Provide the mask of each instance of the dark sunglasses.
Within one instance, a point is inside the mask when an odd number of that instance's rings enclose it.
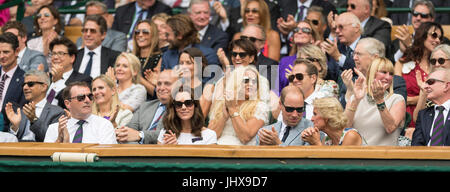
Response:
[[[310,20],[313,25],[318,25],[319,24],[319,20]]]
[[[437,36],[439,35],[435,32],[431,32],[433,33],[429,33],[429,36],[430,34],[433,40],[437,38],[439,38],[440,42],[441,40],[442,42],[443,38],[442,36]]]
[[[261,41],[265,41],[263,40],[258,38],[245,36],[243,34],[242,36],[241,34],[240,39],[247,39],[254,43],[255,42],[258,40]]]
[[[194,100],[186,100],[183,102],[179,101],[175,101],[174,99],[174,105],[176,109],[178,109],[182,108],[183,104],[187,107],[192,107],[194,104]]]
[[[439,58],[437,59],[432,58],[431,60],[430,58],[430,64],[432,65],[436,65],[436,61],[441,65],[442,65],[447,61],[445,60],[450,60],[450,59]]]
[[[89,32],[93,34],[97,33],[97,30],[95,29],[83,28],[82,31],[82,33],[88,33]]]
[[[259,13],[259,10],[257,9],[251,9],[251,10],[247,8],[244,10],[244,13],[250,13],[250,12],[254,14],[257,13]]]
[[[298,74],[293,74],[288,76],[288,78],[289,82],[293,82],[295,78],[296,79],[300,81],[303,80],[304,76],[302,73],[296,73]]]
[[[347,4],[346,6],[347,10],[350,6],[351,9],[356,9],[356,5],[354,4]]]
[[[447,83],[445,81],[431,78],[427,80],[426,79],[425,83],[431,86],[432,85],[437,82]]]
[[[147,29],[138,29],[134,31],[135,35],[140,35],[138,34],[142,33],[146,35],[149,35],[150,33],[151,32]]]
[[[237,57],[239,55],[240,58],[244,58],[244,57],[248,56],[248,53],[244,52],[231,52],[232,57]]]
[[[294,110],[298,112],[296,113],[303,113],[305,109],[304,107],[296,107],[298,108],[294,107],[290,107],[286,106],[283,104],[284,108],[285,108],[286,112],[290,113],[294,111]]]
[[[431,14],[426,14],[415,11],[411,11],[413,12],[411,14],[415,17],[419,16],[420,14],[421,18],[425,18],[425,19],[429,17],[430,15]]]
[[[257,79],[256,78],[244,77],[243,80],[244,83],[247,84],[251,82],[253,84],[257,84]]]
[[[22,89],[26,84],[28,87],[32,87],[36,84],[45,84],[42,82],[35,81],[31,81],[29,82],[24,82],[22,85]]]
[[[74,97],[69,98],[72,99],[76,98],[77,100],[77,101],[81,102],[85,100],[86,96],[87,98],[88,96],[89,100],[93,101],[94,96],[91,92],[90,94],[79,95]]]
[[[46,17],[50,17],[51,15],[52,14],[48,13],[41,14],[40,13],[35,16],[38,18],[38,19],[42,17],[42,16]]]
[[[302,28],[297,27],[293,30],[295,34],[296,33],[300,32],[300,31],[304,33],[311,34],[312,32],[312,30],[311,29],[306,27],[302,27]]]

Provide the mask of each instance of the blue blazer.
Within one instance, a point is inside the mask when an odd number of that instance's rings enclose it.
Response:
[[[17,110],[16,107],[22,107],[26,102],[23,91],[22,86],[24,82],[24,76],[25,72],[19,67],[18,66],[15,72],[11,78],[11,80],[4,99],[3,98],[2,112],[4,120],[4,127],[3,131],[8,133],[9,129],[9,126],[10,122],[6,115],[5,110],[4,110],[7,103],[9,102],[13,103],[13,106],[14,110]],[[3,67],[0,67],[0,72],[2,68]]]
[[[433,107],[429,107],[420,111],[419,110],[418,116],[416,122],[416,126],[415,130],[413,134],[411,146],[427,146],[431,138],[430,135],[430,131],[431,131],[435,114],[434,105]],[[450,122],[449,118],[450,118],[449,114],[447,114],[447,115],[444,127],[444,145],[446,146],[450,146],[450,139],[449,135],[450,131]]]
[[[228,34],[223,31],[215,26],[210,24],[209,23],[208,27],[200,44],[213,49],[216,53],[218,49],[221,48],[225,51],[227,50],[229,39]]]

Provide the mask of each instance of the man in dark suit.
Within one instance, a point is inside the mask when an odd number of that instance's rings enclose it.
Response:
[[[200,44],[204,45],[211,48],[216,52],[219,48],[226,49],[228,45],[229,38],[227,34],[216,26],[210,24],[211,11],[210,6],[208,0],[193,0],[190,4],[188,9],[188,13],[193,23],[199,34]]]
[[[18,50],[19,43],[17,38],[13,33],[6,32],[0,36],[0,104],[1,108],[0,110],[3,114],[4,124],[0,126],[4,126],[2,131],[9,132],[9,120],[6,115],[4,108],[9,101],[13,104],[15,109],[24,105],[26,101],[23,92],[21,88],[24,80],[24,76],[25,72],[17,66],[17,57],[19,53],[19,48]]]
[[[82,31],[83,31],[83,40],[85,47],[78,51],[74,66],[73,65],[74,70],[94,78],[102,74],[106,74],[108,67],[114,67],[117,56],[121,53],[102,46],[102,42],[106,35],[107,27],[106,20],[102,16],[96,15],[90,15],[85,18],[85,20]]]
[[[11,128],[10,132],[17,136],[19,141],[32,141],[43,142],[44,140],[47,129],[50,124],[57,122],[59,117],[64,114],[64,110],[57,106],[49,104],[46,99],[46,93],[50,83],[50,80],[47,73],[33,69],[25,73],[25,77],[23,89],[26,100],[30,102],[24,105],[22,109],[16,113],[12,108],[12,103],[7,103],[5,110],[8,118],[11,122]]]
[[[125,5],[121,6],[116,9],[114,20],[112,27],[112,29],[126,33],[129,40],[132,36],[133,29],[135,24],[139,19],[143,20],[144,19],[150,19],[154,15],[163,12],[172,15],[172,11],[170,7],[164,4],[157,0],[137,0],[134,2],[132,2]],[[145,10],[141,12],[141,10]]]
[[[426,6],[428,7],[433,7],[431,11],[434,12],[434,7],[448,7],[450,4],[450,2],[446,0],[396,0],[395,2],[394,0],[392,7],[405,8],[411,8],[411,10],[414,10],[416,4],[428,5]],[[412,12],[406,13],[402,12],[404,13],[390,13],[389,16],[393,22],[393,25],[412,25],[413,23],[413,16]],[[437,22],[443,25],[448,24],[450,24],[450,20],[448,14],[449,13],[443,13],[439,14],[433,13],[432,17],[435,18],[436,22]]]
[[[72,41],[65,37],[60,37],[54,39],[49,46],[51,52],[52,64],[51,79],[51,83],[47,92],[47,101],[52,104],[65,108],[64,103],[62,96],[62,90],[68,85],[73,82],[79,81],[83,81],[89,84],[91,83],[92,79],[89,75],[84,75],[73,69],[73,65],[76,56],[77,50],[76,45]]]
[[[241,35],[240,39],[248,39],[253,42],[258,52],[257,62],[256,63],[256,67],[261,75],[265,77],[269,82],[270,88],[273,90],[278,90],[278,62],[269,58],[264,56],[261,51],[264,47],[264,43],[266,39],[264,28],[262,26],[254,24],[250,24],[245,27]],[[275,73],[271,73],[272,69],[276,70]]]
[[[411,145],[416,146],[450,146],[450,118],[449,114],[450,108],[450,69],[438,68],[428,76],[428,78],[424,85],[424,90],[427,94],[427,99],[432,101],[435,105],[422,110],[418,114],[415,131],[414,131]]]

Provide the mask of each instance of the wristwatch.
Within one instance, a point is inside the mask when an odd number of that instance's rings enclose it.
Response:
[[[382,111],[385,110],[386,107],[385,102],[381,102],[383,103],[377,104],[377,106],[378,110]]]
[[[231,116],[232,118],[235,117],[239,116],[239,113],[238,112],[234,112]]]

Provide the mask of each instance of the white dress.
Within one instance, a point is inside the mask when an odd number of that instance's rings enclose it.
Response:
[[[181,145],[203,145],[216,144],[217,140],[216,132],[210,129],[207,128],[201,131],[201,137],[197,137],[190,133],[180,133],[179,137],[177,139],[178,144]],[[166,133],[166,129],[162,129],[158,137],[158,142],[163,143],[164,134]]]

